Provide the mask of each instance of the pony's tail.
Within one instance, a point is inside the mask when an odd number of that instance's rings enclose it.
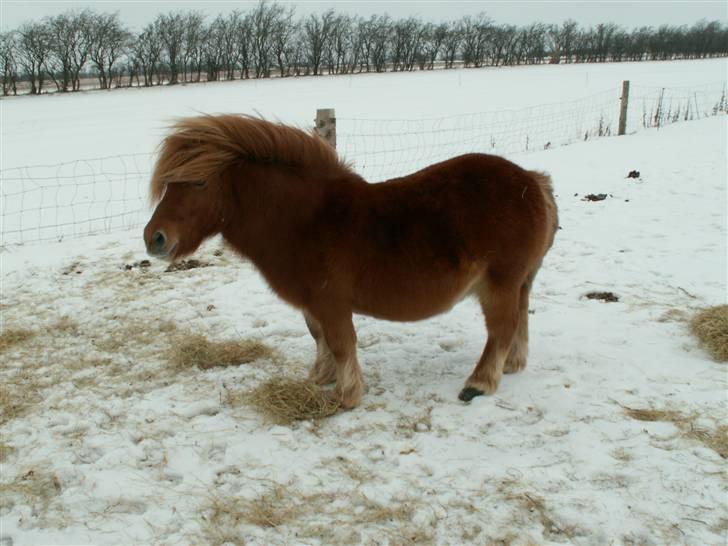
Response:
[[[547,173],[538,171],[529,171],[529,175],[538,185],[541,189],[544,198],[547,222],[550,227],[550,234],[546,251],[552,246],[559,223],[558,218],[558,209],[554,197],[552,179]]]

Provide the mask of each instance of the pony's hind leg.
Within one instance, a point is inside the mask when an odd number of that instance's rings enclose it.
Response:
[[[503,371],[507,374],[519,372],[526,368],[527,363],[529,334],[528,326],[529,318],[528,310],[529,304],[529,296],[532,283],[536,272],[532,272],[520,288],[518,311],[518,322],[511,347],[505,362]]]
[[[479,294],[479,298],[485,317],[488,337],[484,350],[480,359],[459,395],[460,400],[469,401],[476,396],[495,393],[503,373],[505,363],[510,351],[519,322],[519,310],[520,282],[517,284],[484,282]]]
[[[351,312],[327,316],[320,321],[326,342],[334,358],[336,385],[332,394],[335,401],[339,403],[342,408],[349,409],[357,406],[361,400],[364,388],[362,373],[358,363],[356,351],[356,335],[353,324]]]
[[[316,384],[321,385],[332,383],[336,380],[336,362],[334,356],[327,343],[320,322],[308,313],[304,311],[304,317],[308,328],[317,345],[317,356],[313,367],[309,373],[309,380]]]

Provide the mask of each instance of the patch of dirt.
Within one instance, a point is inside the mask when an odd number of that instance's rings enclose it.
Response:
[[[73,273],[77,274],[81,274],[82,273],[82,269],[80,267],[80,262],[74,262],[71,264],[62,271],[62,274],[67,276]]]
[[[132,264],[126,264],[124,265],[124,269],[125,271],[129,271],[135,269],[145,269],[151,266],[151,262],[147,259],[136,262]]]
[[[612,292],[608,291],[604,291],[600,292],[595,290],[594,292],[590,292],[584,295],[587,299],[604,301],[605,302],[619,302],[619,297]]]
[[[0,335],[0,352],[1,352],[15,345],[22,343],[35,336],[35,332],[25,329],[5,329]]]
[[[186,271],[187,270],[205,267],[210,267],[212,264],[195,259],[190,259],[188,260],[183,260],[170,265],[165,271],[166,272]]]

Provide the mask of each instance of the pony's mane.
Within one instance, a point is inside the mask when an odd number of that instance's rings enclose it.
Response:
[[[338,157],[335,150],[325,140],[314,133],[310,134],[302,130],[259,118],[243,115],[205,115],[183,119],[174,124],[171,132],[163,141],[151,180],[150,195],[153,201],[160,201],[167,183],[207,180],[211,175],[219,173],[238,160],[244,160],[306,168],[331,169],[350,171],[350,167]]]

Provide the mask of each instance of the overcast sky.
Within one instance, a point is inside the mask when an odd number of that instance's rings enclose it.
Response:
[[[669,24],[676,25],[691,24],[703,18],[728,22],[728,0],[661,0],[611,1],[599,0],[557,1],[535,0],[511,1],[428,1],[351,0],[317,1],[280,1],[286,5],[295,5],[298,16],[333,8],[339,12],[365,16],[387,13],[393,17],[419,16],[426,20],[439,21],[457,19],[464,15],[475,14],[484,11],[498,23],[525,24],[536,21],[556,24],[570,17],[585,26],[603,22],[614,22],[628,28],[635,26]],[[104,0],[98,1],[0,0],[0,27],[4,30],[16,28],[24,22],[60,13],[67,10],[90,7],[97,11],[113,12],[118,11],[122,20],[133,30],[138,30],[151,21],[158,13],[176,10],[199,10],[211,16],[237,9],[245,10],[255,6],[257,2],[244,0],[226,1],[183,0],[165,1],[154,0],[118,1]]]

